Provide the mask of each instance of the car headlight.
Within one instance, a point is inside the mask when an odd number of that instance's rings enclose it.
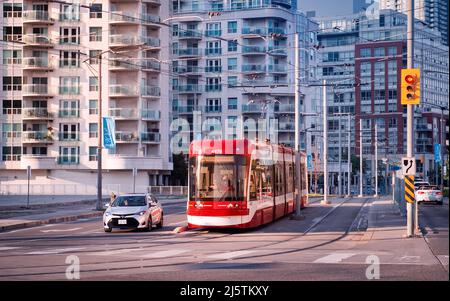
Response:
[[[141,211],[143,212],[139,212],[140,217],[141,216],[146,214],[146,211]]]
[[[110,216],[110,213],[109,212],[105,212],[104,216],[105,214],[105,218],[106,217]]]

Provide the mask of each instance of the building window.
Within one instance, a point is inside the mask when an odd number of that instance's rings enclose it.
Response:
[[[6,18],[21,18],[22,16],[22,3],[3,3],[3,17]]]
[[[60,62],[59,66],[62,68],[78,68],[80,65],[80,55],[79,51],[60,51]]]
[[[383,47],[378,47],[380,48],[375,48],[374,51],[374,56],[376,57],[385,56],[385,48]]]
[[[65,124],[61,123],[59,127],[59,140],[64,141],[78,141],[79,139],[79,124],[77,123]]]
[[[21,64],[22,52],[21,50],[3,50],[3,63],[4,65]]]
[[[206,25],[206,36],[212,37],[216,37],[221,36],[222,31],[221,30],[221,23],[209,23],[207,24]]]
[[[59,118],[60,117],[62,118],[67,117],[79,117],[79,100],[60,100]]]
[[[360,57],[370,57],[371,55],[371,49],[369,48],[361,48],[360,51]]]
[[[80,6],[75,4],[61,4],[60,7],[60,21],[79,21],[80,19],[80,12],[79,10]]]
[[[206,72],[211,72],[220,73],[222,68],[221,67],[221,60],[219,59],[217,60],[207,60],[206,63]]]
[[[93,76],[89,77],[89,90],[90,92],[97,91],[98,91],[98,78],[96,77],[91,77]]]
[[[63,95],[68,94],[79,94],[80,92],[80,77],[74,76],[68,76],[66,77],[60,77],[60,79],[59,94]]]
[[[60,44],[79,44],[80,42],[80,28],[78,27],[69,28],[65,27],[61,27],[60,30]]]
[[[238,99],[236,98],[228,98],[228,107],[227,105],[228,110],[237,110],[238,108]]]
[[[17,114],[21,114],[22,108],[22,101],[20,100],[3,100],[2,105],[2,110],[4,115]]]
[[[3,91],[21,91],[22,89],[22,77],[18,76],[14,76],[14,77],[9,76],[7,77],[3,77]]]
[[[89,41],[93,42],[97,42],[102,41],[102,27],[90,27],[89,30]]]
[[[233,71],[237,70],[237,58],[228,58],[228,71]]]
[[[89,138],[97,138],[98,136],[98,123],[89,123]]]
[[[237,47],[238,43],[237,40],[229,40],[228,43],[228,52],[235,52],[237,51]]]
[[[15,27],[9,26],[4,26],[3,29],[3,41],[8,41],[6,42],[15,41],[21,41],[22,39],[22,27],[18,26],[13,26]]]
[[[90,18],[102,18],[102,4],[94,3],[90,5]]]
[[[391,56],[395,56],[397,53],[397,47],[395,46],[390,46],[392,47],[388,47],[388,55]]]
[[[89,114],[92,115],[97,115],[98,113],[98,100],[94,99],[90,99],[89,102]]]
[[[62,164],[66,165],[73,164],[79,164],[79,147],[60,147],[59,150],[58,164]]]
[[[237,33],[237,21],[229,21],[228,24],[228,33]]]
[[[221,100],[220,98],[218,99],[207,99],[206,113],[207,112],[211,112],[215,113],[217,112],[221,112]]]
[[[89,64],[98,64],[99,62],[99,61],[98,57],[101,52],[101,50],[90,50],[89,53]]]
[[[20,161],[21,157],[22,149],[22,147],[18,146],[12,146],[14,147],[8,146],[3,146],[2,151],[2,160],[5,161]]]
[[[172,36],[177,37],[179,34],[179,26],[178,24],[174,24],[172,27]]]
[[[89,149],[89,161],[97,161],[97,150],[98,150],[97,146],[90,146]]]
[[[385,25],[385,15],[380,15],[379,18],[379,25],[380,27],[384,27]]]
[[[228,87],[236,87],[237,85],[237,78],[238,80],[237,76],[228,76]]]

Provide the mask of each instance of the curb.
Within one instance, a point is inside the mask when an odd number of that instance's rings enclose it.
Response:
[[[176,234],[184,232],[188,230],[188,227],[186,226],[181,226],[176,228],[171,232],[174,234]]]
[[[80,219],[87,218],[98,217],[103,215],[103,212],[98,212],[86,213],[82,214],[65,216],[54,217],[43,220],[39,220],[8,225],[4,226],[0,226],[0,232],[1,232],[18,229],[34,227],[47,224],[62,223],[62,222],[73,221]]]

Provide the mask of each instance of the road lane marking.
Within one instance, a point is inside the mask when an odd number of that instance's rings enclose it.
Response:
[[[64,229],[52,229],[46,230],[42,230],[40,231],[44,233],[53,232],[69,232],[79,230],[83,228],[80,227],[76,227],[78,228]]]
[[[118,255],[124,253],[129,253],[127,252],[142,250],[141,248],[135,248],[131,249],[123,249],[107,251],[101,251],[88,253],[87,255],[98,256],[105,256]]]
[[[328,255],[315,260],[313,263],[338,263],[345,259],[349,258],[357,254],[353,253],[334,253],[329,255]]]
[[[161,251],[141,256],[141,257],[148,258],[162,258],[174,256],[184,253],[188,252],[189,250],[174,249],[174,250]]]
[[[238,257],[252,253],[256,252],[257,251],[246,250],[242,251],[238,251],[228,252],[210,255],[206,257],[208,258],[217,259],[231,259],[237,257]]]
[[[1,234],[8,234],[20,232],[34,230],[47,227],[56,226],[53,224],[48,224],[46,225],[34,227],[32,227],[21,229],[9,231],[4,232],[0,233]]]
[[[35,251],[27,253],[24,254],[26,255],[43,255],[56,254],[68,252],[78,251],[86,248],[82,247],[73,247],[71,248],[52,249],[48,250],[40,251]]]
[[[16,249],[22,248],[20,247],[0,247],[0,251],[4,251]]]
[[[400,259],[400,261],[405,262],[403,261],[410,262],[420,262],[420,256],[409,256],[405,255],[407,256],[402,256]]]

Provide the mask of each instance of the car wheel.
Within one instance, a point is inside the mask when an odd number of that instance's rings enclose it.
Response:
[[[164,217],[162,213],[161,216],[159,223],[156,225],[157,229],[161,229],[163,226]]]
[[[112,228],[104,228],[104,232],[109,232],[107,233],[112,232]]]
[[[152,227],[153,225],[152,220],[150,217],[147,224],[147,229],[145,229],[149,232],[152,231]]]

